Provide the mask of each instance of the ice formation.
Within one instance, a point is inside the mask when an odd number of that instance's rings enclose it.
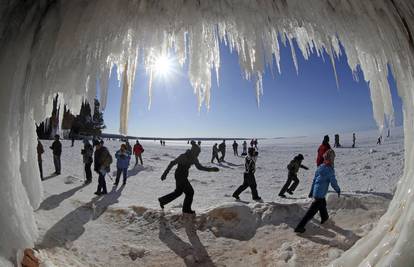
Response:
[[[188,75],[199,103],[209,104],[212,71],[218,72],[220,65],[219,43],[223,42],[239,55],[240,65],[246,78],[255,80],[258,101],[263,90],[261,80],[266,67],[275,64],[280,72],[279,37],[283,43],[295,41],[306,59],[313,52],[321,55],[324,50],[332,59],[341,52],[340,42],[348,57],[348,64],[354,72],[359,68],[363,71],[365,80],[369,82],[374,115],[380,129],[384,127],[386,118],[392,121],[393,111],[387,78],[388,68],[393,72],[404,104],[405,150],[405,170],[391,205],[374,230],[332,264],[336,266],[405,266],[414,260],[414,209],[413,205],[414,115],[414,40],[414,3],[410,0],[315,0],[311,1],[293,0],[127,0],[123,1],[105,0],[94,1],[76,0],[6,0],[0,2],[0,102],[0,116],[3,126],[0,136],[0,149],[4,155],[0,165],[2,184],[0,188],[1,231],[0,238],[0,258],[14,259],[18,249],[32,246],[36,235],[36,227],[32,212],[39,204],[41,197],[41,185],[35,171],[35,134],[33,121],[43,119],[51,107],[51,96],[58,92],[73,109],[79,108],[83,98],[93,99],[99,81],[102,107],[105,108],[108,81],[112,67],[116,64],[119,78],[123,86],[120,132],[126,134],[130,100],[137,64],[149,65],[153,55],[164,54],[173,50],[181,65],[188,61]],[[296,68],[299,68],[294,49],[292,55]],[[148,90],[151,96],[151,83]]]

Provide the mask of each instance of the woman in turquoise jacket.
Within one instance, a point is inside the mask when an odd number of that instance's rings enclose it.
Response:
[[[305,225],[313,218],[315,214],[319,211],[321,218],[321,224],[323,224],[329,217],[326,206],[326,200],[325,198],[330,184],[340,197],[340,188],[337,183],[335,175],[334,165],[335,153],[331,148],[323,155],[324,160],[323,164],[319,166],[315,174],[312,185],[311,190],[309,197],[313,197],[314,199],[309,209],[303,218],[300,222],[295,229],[295,232],[301,233],[305,232]]]

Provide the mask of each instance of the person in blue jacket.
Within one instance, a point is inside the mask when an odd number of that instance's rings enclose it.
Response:
[[[120,150],[118,150],[115,154],[115,156],[117,160],[117,171],[116,180],[114,184],[116,186],[118,185],[121,174],[122,172],[123,176],[123,185],[127,184],[126,183],[127,177],[127,173],[131,156],[131,154],[127,148],[127,144],[122,144]]]
[[[340,197],[340,188],[337,183],[335,175],[334,165],[335,153],[332,149],[328,149],[323,156],[324,160],[323,164],[319,166],[315,174],[312,185],[311,190],[309,197],[313,197],[314,199],[309,209],[303,218],[299,223],[295,229],[295,232],[301,233],[305,232],[305,225],[313,218],[315,214],[319,211],[321,218],[321,224],[327,221],[329,217],[326,206],[326,200],[325,198],[330,184]]]

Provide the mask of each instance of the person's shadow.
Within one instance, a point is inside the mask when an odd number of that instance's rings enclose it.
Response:
[[[85,184],[78,186],[67,191],[63,192],[59,194],[52,195],[43,200],[38,209],[39,210],[51,210],[59,206],[61,202],[62,202],[66,199],[72,196],[79,190],[86,186]]]
[[[193,221],[184,221],[185,231],[188,237],[190,244],[186,243],[172,231],[166,224],[166,220],[164,216],[161,216],[160,220],[159,231],[159,239],[170,249],[177,255],[183,259],[186,266],[202,266],[211,267],[215,266],[203,244],[201,242],[197,234],[195,226]]]
[[[66,247],[70,247],[72,242],[78,239],[85,231],[85,226],[89,221],[98,219],[107,209],[111,205],[116,204],[125,186],[121,186],[118,190],[115,186],[112,191],[102,197],[97,196],[91,199],[91,201],[75,209],[60,220],[46,232],[41,242],[36,246],[40,248]]]

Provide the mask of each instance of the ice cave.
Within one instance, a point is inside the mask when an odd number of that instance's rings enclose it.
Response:
[[[393,200],[375,228],[338,259],[332,262],[331,266],[410,266],[414,261],[414,164],[414,38],[414,2],[410,0],[217,0],[127,0],[123,1],[105,0],[2,0],[0,4],[0,85],[0,117],[5,127],[0,133],[0,150],[4,151],[0,166],[2,181],[0,189],[1,230],[0,239],[0,265],[7,266],[19,256],[22,248],[33,247],[37,234],[37,228],[33,213],[42,200],[42,184],[31,176],[37,165],[34,156],[36,134],[34,120],[41,120],[50,112],[53,95],[58,92],[71,107],[78,108],[84,98],[92,100],[96,94],[97,83],[99,83],[102,108],[105,108],[108,80],[113,65],[117,66],[119,80],[123,81],[122,102],[128,107],[137,66],[141,64],[147,68],[148,76],[152,75],[151,62],[155,56],[174,51],[181,64],[189,63],[188,75],[199,105],[209,105],[212,72],[217,72],[220,67],[219,43],[223,43],[236,53],[245,78],[255,80],[257,101],[263,96],[262,75],[268,65],[279,69],[279,38],[284,42],[296,41],[305,59],[312,52],[322,55],[325,50],[332,61],[341,51],[341,44],[348,55],[348,64],[353,71],[362,70],[365,79],[369,84],[374,116],[380,130],[387,124],[393,124],[393,109],[387,77],[389,69],[397,80],[398,93],[403,101],[405,154],[404,174],[400,179]],[[126,134],[129,109],[123,108],[120,120],[120,133]],[[147,91],[151,97],[151,79]],[[335,75],[335,68],[327,75]],[[295,63],[295,50],[291,52]]]

